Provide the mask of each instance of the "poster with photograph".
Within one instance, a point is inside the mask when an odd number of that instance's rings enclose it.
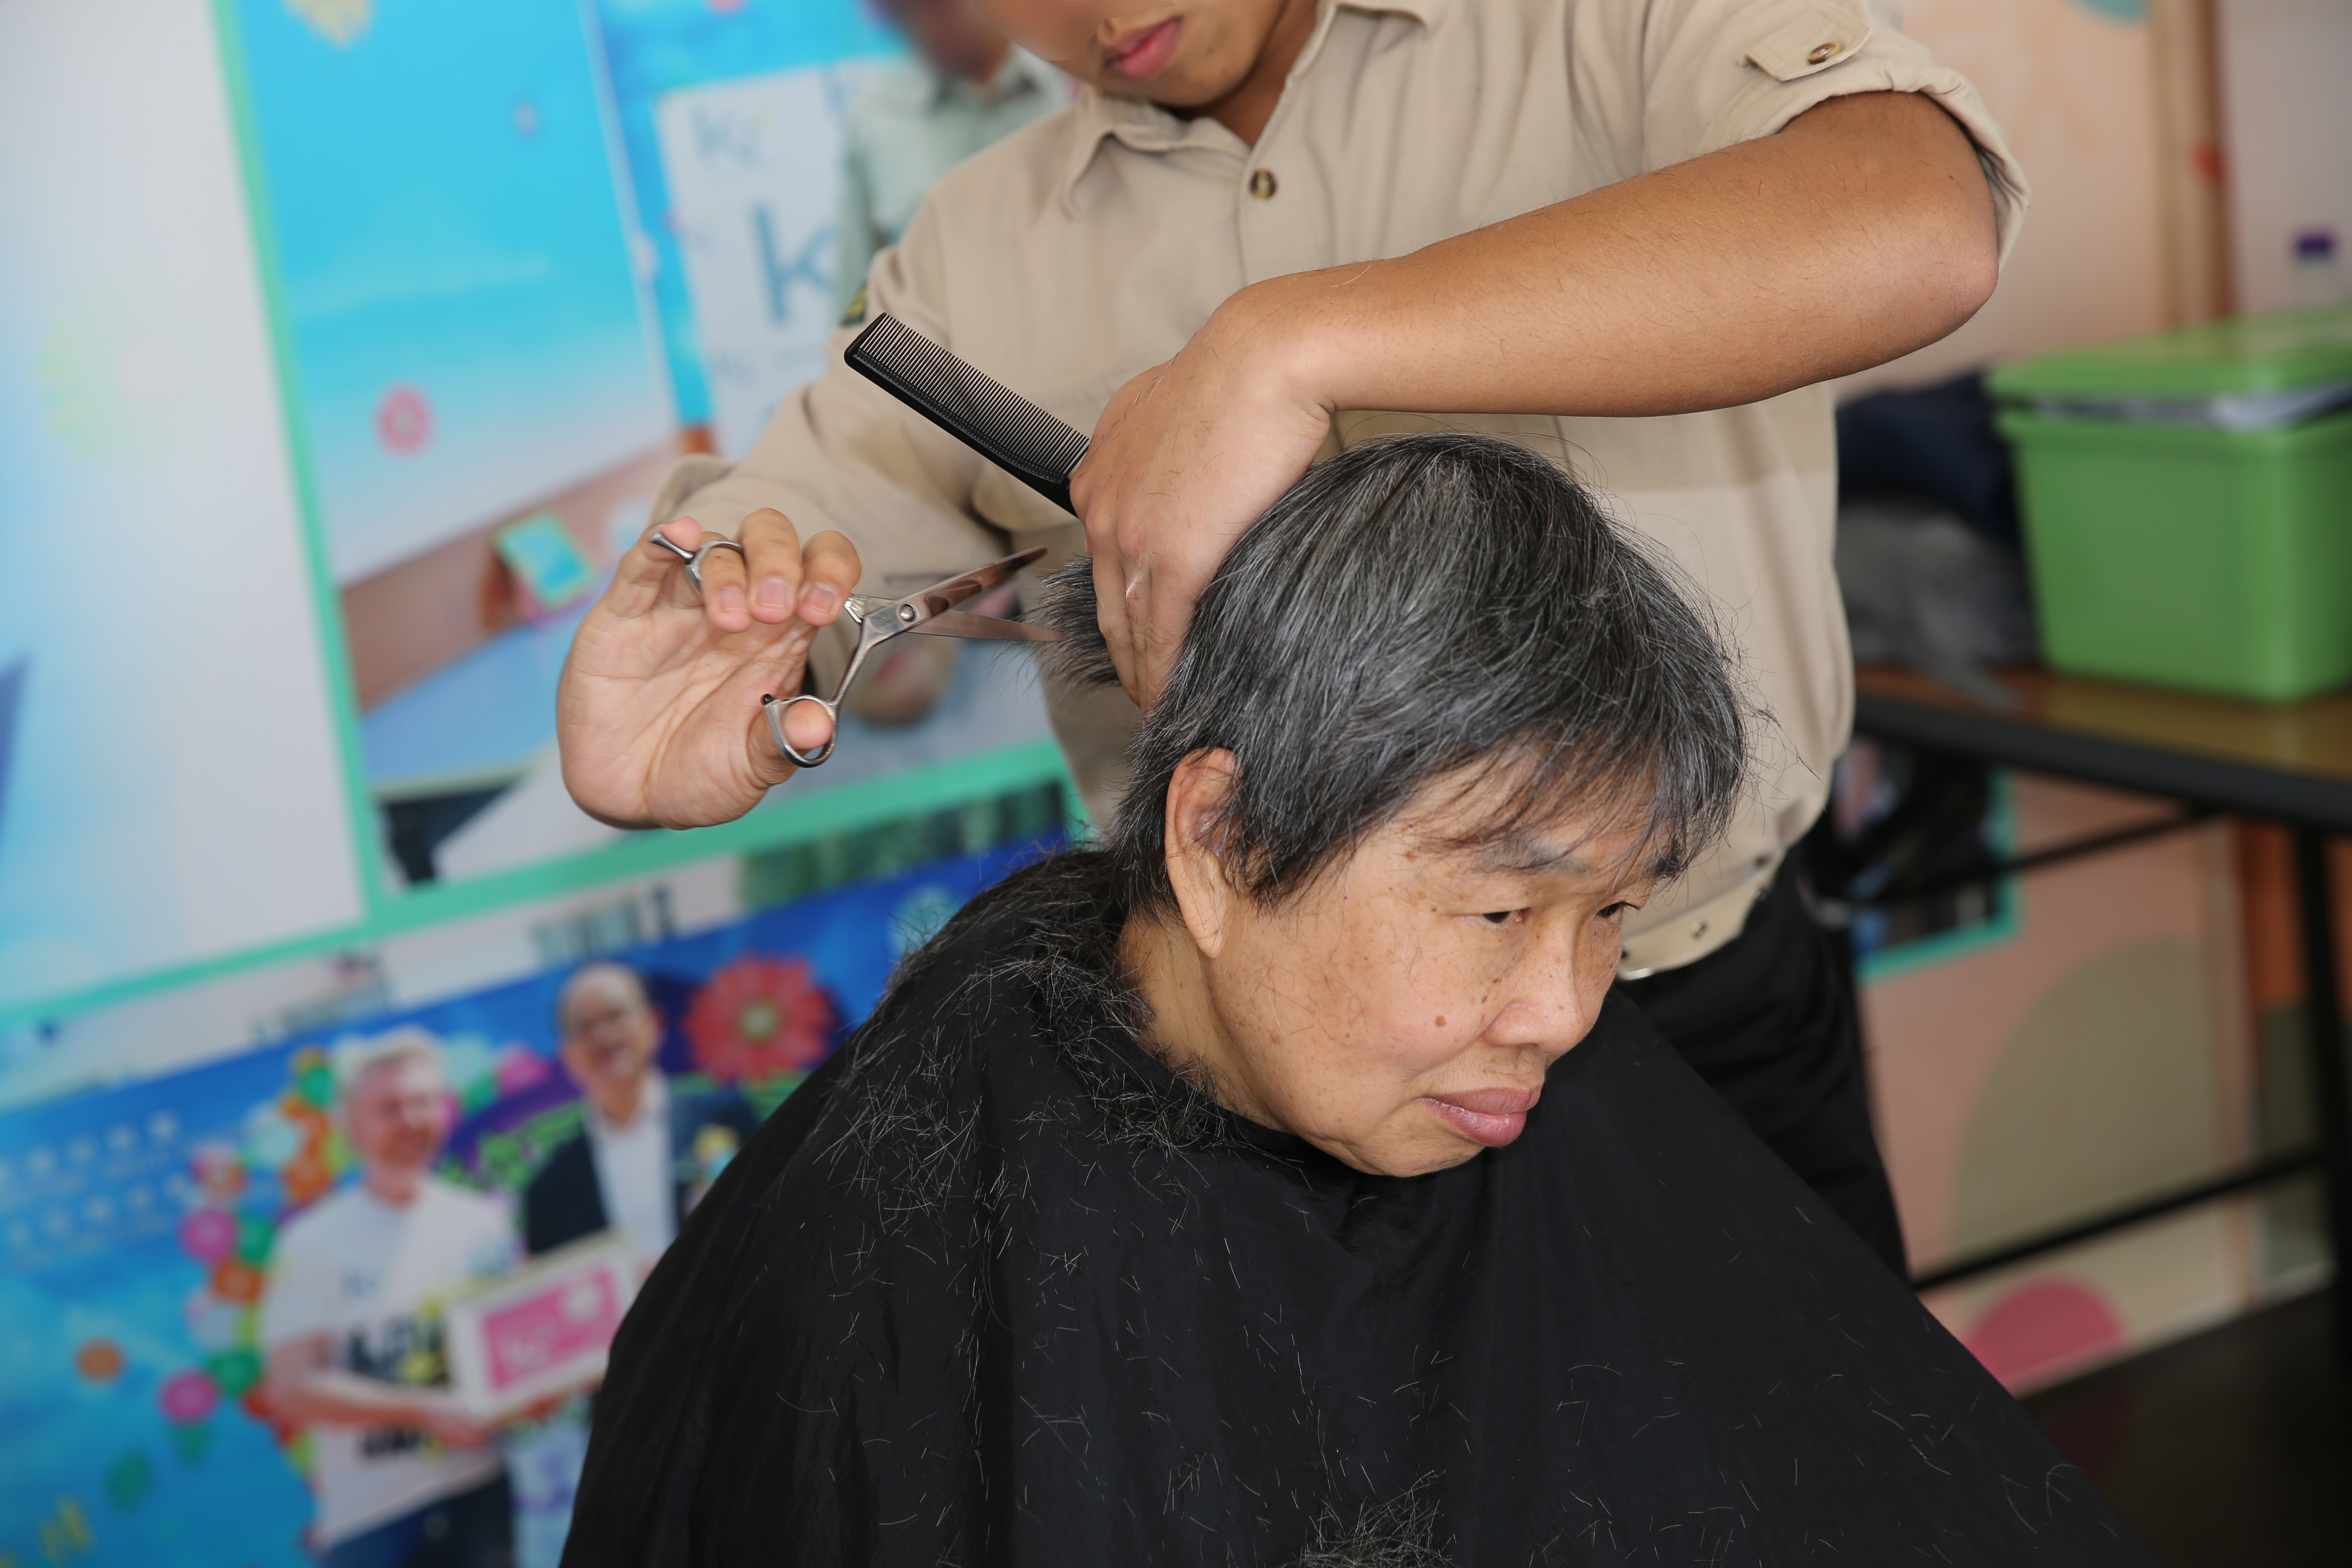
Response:
[[[433,824],[513,783],[552,742],[552,686],[579,616],[594,598],[616,546],[635,534],[676,446],[623,208],[589,26],[572,0],[520,0],[487,10],[449,0],[359,9],[239,0],[223,12],[249,129],[254,203],[284,337],[285,377],[322,569],[334,595],[366,795],[381,812],[394,883],[426,878]]]
[[[260,265],[280,330],[289,427],[327,602],[371,906],[424,886],[476,880],[609,849],[625,837],[579,812],[562,789],[554,748],[553,690],[576,626],[648,521],[652,496],[680,453],[747,447],[781,395],[820,372],[829,328],[842,112],[865,70],[899,46],[855,0],[747,0],[742,5],[519,0],[492,13],[444,0],[380,9],[234,0],[222,7],[226,62],[245,121]],[[964,658],[918,703],[845,741],[841,763],[794,784],[789,799],[1044,741],[1048,730],[1025,659]]]
[[[554,1253],[592,1235],[620,1235],[642,1267],[769,1113],[872,1009],[896,961],[978,889],[1057,836],[1027,805],[1011,803],[977,827],[939,816],[748,858],[730,869],[737,896],[751,911],[708,929],[581,952],[561,943],[590,930],[577,916],[534,928],[551,962],[528,973],[421,1005],[379,1008],[173,1071],[0,1110],[0,1563],[139,1567],[174,1561],[293,1568],[322,1537],[362,1531],[394,1509],[505,1477],[520,1562],[551,1566],[559,1553],[584,1439],[579,1405],[541,1411],[478,1447],[428,1431],[302,1422],[272,1404],[273,1358],[327,1323],[332,1363],[424,1398],[448,1396],[444,1303],[533,1252]],[[585,1142],[601,1078],[633,1029],[656,1074],[669,1157],[653,1168],[667,1227],[641,1245],[643,1214],[606,1190]],[[378,1175],[404,1161],[418,1173],[414,1209],[431,1236],[388,1230]],[[393,1138],[370,1107],[404,1089],[429,1091],[431,1110]],[[977,837],[1000,842],[918,861],[907,857]],[[325,1299],[373,1290],[364,1312]],[[431,967],[429,943],[394,963]]]

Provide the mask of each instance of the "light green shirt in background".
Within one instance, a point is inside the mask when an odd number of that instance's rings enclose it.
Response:
[[[1036,58],[1014,47],[988,84],[942,75],[917,58],[897,63],[874,75],[852,100],[845,114],[845,163],[836,228],[835,304],[845,310],[862,287],[875,254],[898,238],[935,182],[967,157],[1071,101],[1066,79]]]

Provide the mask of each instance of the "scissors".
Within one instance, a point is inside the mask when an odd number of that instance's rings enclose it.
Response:
[[[997,560],[897,599],[856,595],[845,601],[845,613],[860,627],[856,646],[830,700],[805,693],[784,699],[763,693],[762,703],[772,739],[781,753],[801,767],[816,767],[831,758],[837,743],[840,705],[869,654],[882,644],[903,634],[1013,641],[1048,642],[1066,640],[1065,633],[1050,628],[964,611],[954,607],[1000,584],[1047,553],[1042,545]],[[783,718],[790,706],[809,702],[823,708],[835,723],[835,736],[812,752],[802,752],[784,737]],[[651,539],[683,562],[698,593],[701,589],[703,562],[713,550],[730,549],[742,555],[741,546],[732,540],[714,539],[690,552],[656,531]]]

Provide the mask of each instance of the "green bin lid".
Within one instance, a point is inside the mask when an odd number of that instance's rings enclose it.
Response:
[[[2352,302],[2219,321],[2063,351],[2002,367],[1989,381],[1994,395],[2011,399],[2192,399],[2225,395],[2277,393],[2330,383],[2352,382]]]

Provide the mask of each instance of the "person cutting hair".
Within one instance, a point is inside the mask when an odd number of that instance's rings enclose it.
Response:
[[[1112,812],[1138,709],[1157,699],[1203,584],[1263,510],[1317,458],[1379,432],[1456,426],[1508,435],[1605,485],[1727,617],[1778,737],[1718,846],[1628,921],[1618,963],[1634,999],[1741,1115],[1893,1265],[1902,1266],[1900,1228],[1873,1136],[1851,997],[1780,863],[1818,816],[1852,719],[1852,674],[1831,560],[1835,464],[1828,381],[1948,334],[1986,300],[2026,207],[2024,179],[1973,89],[1899,32],[1884,0],[981,0],[984,15],[1087,85],[1079,100],[960,165],[870,270],[858,310],[887,311],[1094,438],[1071,488],[1081,525],[841,367],[788,397],[743,460],[686,459],[656,500],[654,521],[690,549],[709,532],[739,537],[745,557],[716,556],[700,631],[600,612],[586,626],[565,681],[566,780],[583,808],[614,824],[684,826],[737,816],[789,772],[742,701],[697,706],[794,627],[831,622],[856,583],[845,538],[883,588],[927,582],[1032,544],[1049,549],[1041,572],[1087,550],[1121,691],[1048,690],[1057,735],[1097,819]],[[830,632],[814,651],[828,683],[846,646]]]
[[[1759,731],[1717,637],[1662,567],[1557,467],[1498,439],[1454,434],[1361,445],[1308,473],[1231,551],[1206,589],[1133,749],[1134,777],[1101,844],[1034,863],[977,899],[913,958],[856,1035],[753,1137],[656,1271],[618,1337],[566,1553],[566,1564],[1506,1564],[1578,1561],[2145,1563],[2153,1562],[2003,1391],[1612,992],[1623,924],[1723,829]],[[1072,635],[1069,679],[1115,679],[1083,563],[1040,612]]]

